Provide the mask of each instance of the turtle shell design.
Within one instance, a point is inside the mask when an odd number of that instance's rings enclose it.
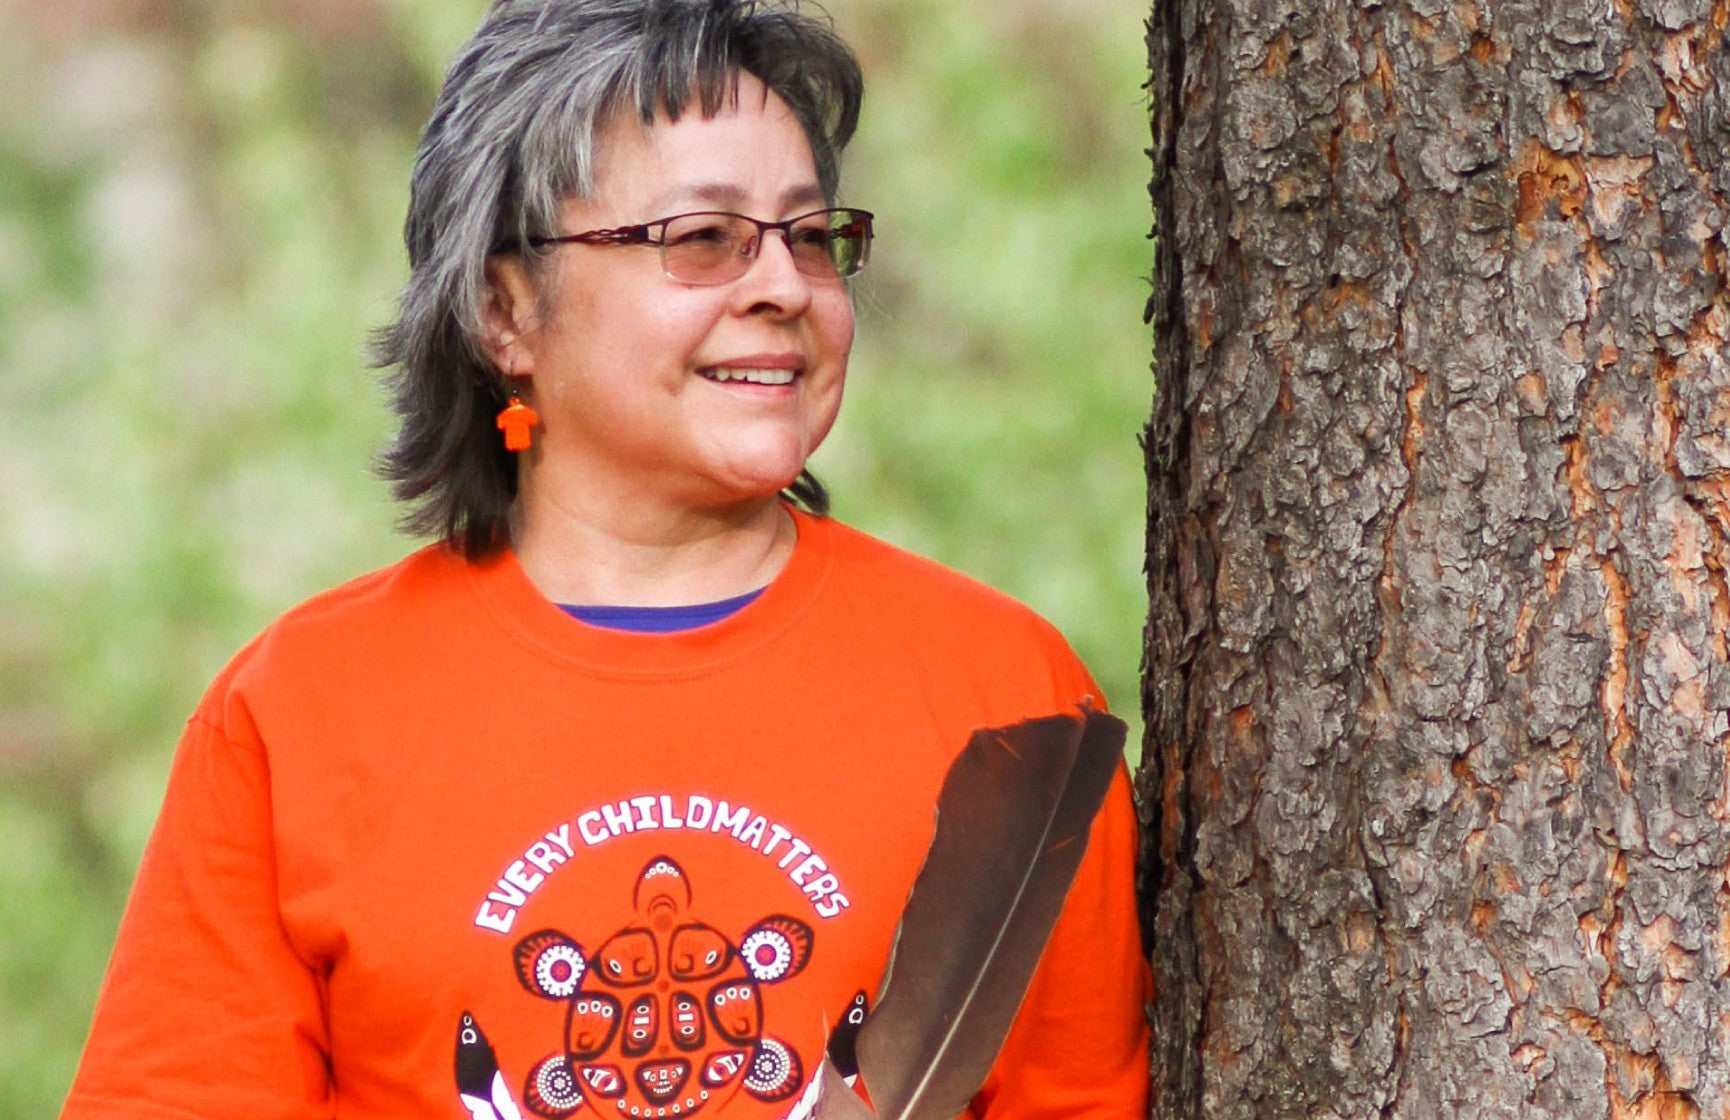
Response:
[[[587,1104],[601,1116],[684,1118],[730,1098],[740,1090],[768,1103],[790,1098],[805,1081],[799,1055],[788,1044],[763,1032],[762,988],[795,977],[809,962],[813,935],[809,925],[787,915],[766,916],[734,940],[691,914],[692,887],[677,862],[662,855],[650,861],[639,876],[633,896],[636,921],[606,938],[592,954],[559,930],[545,929],[522,938],[513,951],[518,978],[533,995],[567,1004],[564,1046],[537,1064],[525,1081],[524,1104],[538,1116],[561,1120]]]

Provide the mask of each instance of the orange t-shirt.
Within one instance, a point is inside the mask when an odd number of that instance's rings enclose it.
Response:
[[[538,594],[509,553],[474,565],[437,546],[310,601],[273,624],[221,673],[188,725],[125,918],[65,1119],[330,1120],[539,1116],[783,1118],[795,1107],[833,1032],[875,994],[907,892],[931,838],[936,790],[972,731],[1072,709],[1097,689],[1059,635],[1031,612],[983,586],[828,520],[798,515],[799,542],[786,569],[751,606],[716,624],[669,635],[608,631],[576,622]],[[1121,767],[1056,930],[998,1064],[973,1107],[980,1117],[1141,1117],[1146,1093],[1145,971],[1133,902],[1134,820]],[[476,1088],[496,1066],[509,1100]]]

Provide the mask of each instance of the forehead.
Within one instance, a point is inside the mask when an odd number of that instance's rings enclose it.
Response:
[[[635,209],[685,203],[725,209],[810,202],[820,206],[823,198],[808,137],[789,105],[749,73],[739,75],[733,90],[713,115],[705,116],[698,101],[686,105],[676,118],[663,109],[647,124],[631,110],[615,112],[596,133],[595,172],[589,201],[595,205]]]

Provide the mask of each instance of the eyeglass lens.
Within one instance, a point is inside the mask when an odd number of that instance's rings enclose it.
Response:
[[[679,216],[666,221],[661,240],[662,265],[669,276],[682,281],[701,284],[727,283],[747,273],[769,229],[782,228],[795,266],[803,274],[816,279],[837,279],[854,275],[866,263],[871,239],[871,220],[860,211],[827,209],[794,219],[787,225],[762,224],[741,215],[725,213],[699,213]]]

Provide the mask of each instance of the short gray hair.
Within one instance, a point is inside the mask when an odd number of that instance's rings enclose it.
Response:
[[[417,149],[405,235],[411,271],[394,321],[375,336],[374,359],[393,370],[388,382],[401,428],[380,459],[380,472],[409,507],[402,524],[411,532],[437,535],[472,558],[491,554],[508,542],[508,513],[516,486],[514,455],[504,450],[494,419],[505,398],[502,379],[487,355],[483,324],[487,257],[504,249],[530,254],[528,239],[552,233],[561,203],[592,191],[597,131],[628,110],[648,125],[661,111],[673,118],[694,107],[710,117],[737,96],[737,77],[750,72],[791,108],[809,141],[821,188],[832,204],[837,196],[840,156],[858,121],[864,85],[857,61],[827,20],[796,0],[497,0],[452,63]],[[788,495],[822,513],[828,502],[820,484],[806,472]]]

